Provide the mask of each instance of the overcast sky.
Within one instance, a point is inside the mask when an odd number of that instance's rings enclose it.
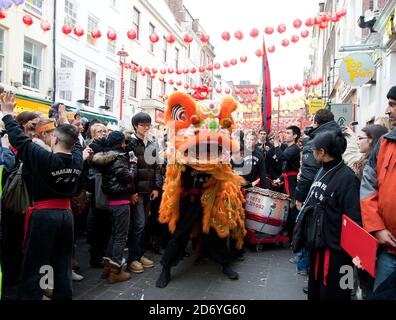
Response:
[[[284,23],[287,27],[287,31],[282,35],[276,32],[270,36],[266,36],[267,47],[272,44],[276,46],[276,52],[269,55],[269,59],[273,86],[280,84],[285,85],[302,83],[304,66],[308,64],[310,38],[302,39],[296,44],[291,44],[287,49],[281,46],[282,39],[286,38],[290,39],[293,34],[298,34],[302,31],[303,27],[298,31],[293,27],[293,21],[299,17],[303,22],[309,17],[313,17],[318,13],[320,0],[184,0],[186,7],[194,18],[199,18],[202,26],[210,36],[216,52],[216,62],[222,62],[245,55],[249,58],[248,63],[227,69],[222,68],[222,74],[225,79],[234,81],[249,80],[254,83],[259,83],[261,76],[261,60],[255,56],[256,50],[260,48],[265,26],[271,26],[276,29],[279,24]],[[229,31],[232,35],[237,30],[242,30],[246,38],[240,42],[233,37],[230,42],[222,41],[221,34],[225,31]],[[253,27],[260,29],[260,38],[253,39],[248,35]]]

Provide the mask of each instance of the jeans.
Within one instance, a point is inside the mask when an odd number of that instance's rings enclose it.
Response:
[[[114,206],[110,207],[112,214],[112,232],[111,237],[108,244],[106,255],[110,259],[121,266],[123,261],[123,254],[127,240],[130,221],[130,205],[121,205],[119,206]]]
[[[139,198],[137,204],[133,208],[133,215],[131,221],[129,230],[128,243],[129,252],[128,263],[136,261],[140,261],[142,257],[144,252],[144,248],[145,228],[147,224],[149,216],[150,210],[150,194],[145,195],[139,194]]]
[[[307,250],[303,249],[297,254],[297,273],[303,272],[307,272],[308,274],[310,262],[310,254]]]
[[[18,292],[18,300],[42,300],[43,294],[43,290],[52,288],[51,283],[53,283],[53,300],[72,300],[72,275],[71,262],[73,246],[73,216],[71,210],[39,210],[33,212],[29,225],[25,254],[22,271],[21,283]]]
[[[386,252],[382,251],[378,254],[377,265],[377,273],[374,285],[374,292],[378,289],[383,282],[388,279],[389,276],[396,271],[396,255],[390,254]]]

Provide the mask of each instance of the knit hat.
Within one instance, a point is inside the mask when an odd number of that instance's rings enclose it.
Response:
[[[122,132],[118,131],[114,131],[110,133],[107,139],[107,146],[109,147],[113,147],[125,141],[125,136]]]
[[[391,88],[387,96],[387,100],[388,99],[396,100],[396,86],[395,86]]]

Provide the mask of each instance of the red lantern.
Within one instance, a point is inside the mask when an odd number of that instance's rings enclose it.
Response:
[[[291,40],[293,43],[297,43],[299,40],[299,36],[297,35],[293,35],[291,39]]]
[[[165,82],[165,81],[164,77],[160,76],[162,77],[159,77],[159,81],[161,82]]]
[[[85,33],[83,28],[79,27],[75,27],[73,31],[74,31],[74,34],[78,37],[82,37],[84,34]]]
[[[244,38],[244,35],[242,31],[236,31],[234,35],[236,39],[241,40]]]
[[[279,92],[279,88],[274,88],[273,91],[275,94]]]
[[[287,89],[289,91],[293,90],[293,87],[292,86],[288,86]]]
[[[182,86],[182,81],[177,81],[176,85],[178,86]]]
[[[239,95],[241,93],[239,89],[235,89],[235,92],[234,90],[235,95]]]
[[[158,71],[156,68],[152,68],[151,73],[155,75],[156,73],[157,75]]]
[[[323,30],[327,28],[328,26],[328,22],[322,22],[319,26],[320,29]]]
[[[171,79],[168,81],[170,85],[174,85],[174,80]]]
[[[127,32],[127,36],[131,41],[132,39],[132,41],[137,39],[137,35],[136,31],[132,30],[130,30]]]
[[[252,94],[256,93],[255,92],[255,90],[253,89],[249,89],[249,93]]]
[[[159,37],[155,32],[151,34],[149,38],[151,42],[152,44],[153,42],[153,44],[158,42],[159,41]]]
[[[167,43],[172,44],[176,41],[175,35],[174,37],[171,33],[170,36],[169,34],[166,38]]]
[[[247,56],[242,56],[241,58],[240,56],[240,60],[242,63],[246,63],[248,59]]]
[[[283,44],[281,45],[285,47],[289,46],[290,43],[289,40],[285,39],[283,40],[282,40],[281,44]]]
[[[299,84],[296,84],[294,87],[295,90],[301,91],[302,88],[301,87]]]
[[[320,25],[322,22],[322,17],[320,16],[316,16],[314,19],[315,26],[316,25]]]
[[[274,28],[272,27],[266,27],[265,29],[265,33],[268,35],[270,35],[274,33]]]
[[[274,95],[277,99],[278,98],[280,97],[279,93],[275,93]]]
[[[286,95],[286,92],[281,92],[281,95],[284,96]]]
[[[216,63],[214,66],[214,69],[219,70],[221,67],[220,63]]]
[[[262,57],[263,56],[263,52],[262,49],[258,49],[255,53],[257,57]]]
[[[195,69],[194,67],[190,69],[191,74],[195,74],[197,72],[196,67]]]
[[[32,25],[33,24],[33,20],[32,16],[31,16],[27,14],[28,15],[24,15],[23,18],[23,23],[28,27]]]
[[[184,87],[187,91],[190,87],[187,83],[184,85]]]
[[[142,77],[145,77],[146,76],[146,72],[142,71],[141,74]]]
[[[331,19],[332,22],[335,23],[339,22],[340,18],[337,16],[333,16]]]
[[[308,18],[305,22],[305,25],[308,27],[312,27],[314,24],[314,20],[312,18]]]
[[[202,33],[200,37],[201,42],[204,43],[208,43],[210,38],[209,35]]]
[[[272,45],[267,48],[267,49],[269,53],[274,53],[276,49],[274,45]]]
[[[210,72],[213,71],[213,64],[212,66],[211,64],[207,66],[206,69],[206,70]]]
[[[225,68],[229,68],[230,67],[230,63],[227,61],[226,60],[223,64],[223,65]]]
[[[182,70],[178,69],[177,68],[176,73],[177,75],[181,75],[183,73]]]
[[[337,17],[341,18],[342,17],[346,16],[347,12],[345,8],[342,9],[342,10],[336,13]]]
[[[137,72],[141,72],[143,70],[142,66],[138,66],[137,68]]]
[[[222,39],[225,41],[230,41],[231,37],[230,33],[226,31],[227,32],[223,32],[222,35]]]
[[[199,68],[199,72],[202,73],[203,73],[207,70],[206,69],[204,66],[200,66]]]
[[[301,36],[304,38],[307,38],[309,35],[309,31],[308,30],[304,30],[301,32]]]
[[[296,19],[295,21],[294,19],[293,25],[296,29],[300,28],[302,25],[302,21],[300,19]]]
[[[237,59],[235,59],[235,58],[231,60],[230,63],[230,64],[234,66],[237,65],[238,62]]]
[[[115,32],[111,31],[110,30],[107,34],[107,37],[109,41],[116,41],[117,39],[117,34]]]
[[[167,72],[168,71],[164,68],[160,70],[160,73],[163,75],[165,75]]]
[[[285,24],[281,24],[277,27],[279,28],[277,29],[280,34],[284,33],[286,30],[286,26]]]
[[[184,74],[188,74],[189,73],[189,69],[188,68],[184,68],[183,71]]]
[[[102,35],[100,30],[96,29],[91,32],[91,37],[94,39],[99,39]]]
[[[223,89],[220,88],[216,89],[216,92],[219,94],[223,93],[222,92],[222,90]]]
[[[174,73],[174,69],[172,68],[168,68],[168,72],[169,74],[173,74]]]
[[[0,19],[5,19],[7,16],[7,14],[1,10],[0,11]]]
[[[231,91],[228,87],[227,89],[226,87],[225,92],[227,95],[231,93]]]
[[[155,79],[157,77],[154,75],[149,76],[152,78],[150,79]]]
[[[144,72],[148,74],[149,72],[150,74],[150,68],[149,67],[145,67],[144,70]]]
[[[193,38],[190,34],[186,34],[185,36],[184,34],[183,40],[186,44],[190,44],[193,40]]]
[[[47,21],[42,21],[40,27],[41,25],[41,29],[45,32],[47,32],[51,30],[51,24]]]
[[[253,28],[250,33],[250,36],[253,38],[255,38],[259,36],[260,32],[257,28]]]

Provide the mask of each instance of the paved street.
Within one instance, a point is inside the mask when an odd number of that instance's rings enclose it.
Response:
[[[248,249],[245,262],[236,262],[233,267],[240,273],[240,280],[233,282],[229,280],[222,274],[219,266],[210,261],[198,266],[194,265],[194,257],[186,258],[178,267],[173,269],[171,282],[166,289],[159,289],[154,286],[161,269],[158,263],[160,256],[147,253],[148,257],[154,259],[157,263],[153,269],[148,269],[142,274],[133,274],[131,280],[122,284],[109,285],[100,279],[101,270],[89,268],[86,244],[79,242],[78,258],[82,266],[80,273],[85,277],[84,281],[74,284],[74,299],[79,300],[185,300],[303,300],[307,298],[302,292],[302,288],[306,283],[304,278],[296,274],[295,267],[288,260],[292,255],[291,250],[276,246],[265,246],[263,252],[257,253]]]

